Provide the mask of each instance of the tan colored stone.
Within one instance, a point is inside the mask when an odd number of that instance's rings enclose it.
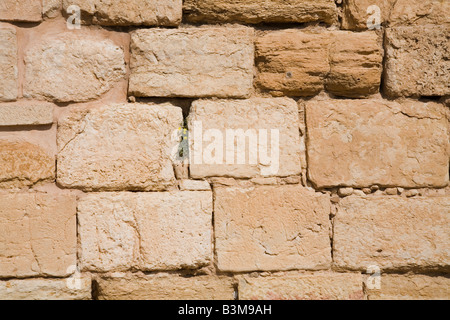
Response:
[[[450,280],[448,277],[438,276],[414,275],[381,275],[381,289],[368,289],[366,285],[368,300],[449,300],[450,296]]]
[[[236,0],[184,0],[184,11],[188,21],[195,22],[208,22],[212,23],[223,22],[234,22],[257,23],[263,22],[268,23],[278,23],[322,21],[331,24],[337,21],[337,12],[334,0]]]
[[[2,0],[0,3],[0,21],[15,21],[34,22],[38,22],[42,20],[42,7],[41,0]]]
[[[190,144],[190,171],[191,177],[198,178],[221,176],[241,178],[247,178],[257,176],[285,176],[301,174],[300,155],[300,143],[298,117],[298,108],[295,100],[284,98],[254,98],[247,100],[201,100],[193,102],[188,121]],[[248,137],[244,137],[247,132]],[[216,134],[212,135],[217,130]]]
[[[0,281],[0,300],[91,300],[91,277],[87,275],[83,275],[78,278],[56,279],[36,279],[16,280]]]
[[[376,33],[372,32],[364,32],[358,33],[343,31],[337,31],[333,33],[333,42],[330,49],[330,72],[327,77],[326,82],[326,90],[338,96],[342,96],[356,98],[365,97],[378,92],[380,87],[382,70],[383,52],[381,41]]]
[[[360,188],[376,185],[385,186],[398,186],[410,188],[419,187],[445,187],[448,182],[449,139],[446,119],[443,106],[435,103],[425,103],[409,100],[400,103],[386,100],[317,100],[306,103],[306,115],[308,130],[307,150],[308,156],[309,178],[318,188],[341,186]]]
[[[442,96],[450,94],[450,84],[448,80],[450,75],[450,40],[448,36],[450,30],[450,26],[441,25],[433,26],[420,26],[388,28],[386,31],[386,40],[385,89],[388,95],[393,97],[402,96]]]
[[[54,179],[55,175],[55,158],[46,153],[42,148],[29,142],[0,140],[0,188],[17,188],[30,186],[42,181],[50,181]]]
[[[67,276],[71,274],[69,267],[76,264],[76,244],[77,240],[76,229],[76,198],[66,194],[53,195],[41,193],[1,193],[0,198],[0,278],[40,276]]]
[[[16,32],[14,28],[8,27],[0,26],[0,97],[0,101],[12,101],[17,99],[18,93],[18,70],[17,43]],[[0,9],[2,5],[0,4]]]
[[[48,125],[53,123],[53,105],[49,104],[23,103],[20,104],[14,103],[10,104],[4,104],[0,105],[0,126],[10,126],[33,125]]]
[[[363,287],[363,280],[361,274],[351,273],[343,273],[321,272],[311,274],[294,272],[288,272],[265,277],[260,276],[255,278],[254,277],[244,276],[239,277],[239,299],[242,300],[361,300],[364,298]]]
[[[217,254],[217,265],[220,270],[236,272],[304,269],[313,270],[329,268],[331,262],[330,233],[330,204],[328,195],[318,194],[297,185],[286,185],[282,186],[261,186],[245,189],[233,187],[214,187],[215,246]]]
[[[129,89],[130,95],[141,97],[231,97],[242,98],[250,95],[253,85],[253,64],[254,58],[253,35],[253,29],[244,27],[229,28],[219,27],[205,27],[203,28],[151,29],[137,30],[131,33],[131,71]]]
[[[124,79],[126,72],[123,49],[116,45],[111,39],[99,39],[92,37],[84,37],[80,34],[67,32],[63,34],[59,33],[57,38],[46,38],[29,48],[25,54],[25,73],[24,96],[28,98],[34,98],[62,102],[81,102],[95,99],[107,92],[120,80]]]
[[[125,271],[133,268],[145,271],[154,270],[173,270],[185,268],[196,268],[209,264],[211,257],[212,192],[208,191],[181,191],[173,193],[164,192],[152,193],[108,193],[90,194],[79,201],[78,210],[79,233],[81,246],[80,259],[84,270],[103,271]]]
[[[172,140],[172,134],[179,128],[183,121],[181,108],[175,107],[169,103],[157,105],[149,104],[132,104],[106,105],[95,109],[83,108],[74,110],[67,116],[59,121],[58,132],[58,170],[57,177],[58,183],[65,187],[87,190],[164,190],[175,185],[175,180],[171,157],[172,148],[177,145]]]
[[[342,28],[350,30],[364,30],[368,29],[368,26],[374,26],[371,28],[374,28],[377,21],[373,19],[377,13],[376,8],[371,7],[376,5],[379,9],[379,22],[384,25],[385,22],[389,20],[389,16],[392,4],[396,0],[347,0],[343,1]]]
[[[44,17],[50,18],[54,18],[58,16],[60,13],[62,9],[62,0],[42,0],[42,4],[43,8],[42,10]]]
[[[333,253],[334,263],[340,268],[365,271],[369,266],[375,265],[384,270],[433,270],[440,269],[450,271],[448,264],[450,256],[448,245],[450,239],[448,231],[450,224],[450,197],[444,197],[402,198],[397,196],[375,196],[359,197],[351,196],[340,201],[339,209],[334,222]]]
[[[182,16],[182,0],[88,0],[64,0],[64,11],[71,5],[76,5],[80,7],[81,11],[81,17],[85,23],[89,23],[111,26],[125,26],[134,25],[157,26],[179,26]]]
[[[323,90],[325,85],[328,91],[339,96],[358,97],[364,97],[378,92],[381,78],[383,53],[380,40],[376,34],[371,32],[357,33],[342,31],[327,32],[322,29],[311,29],[307,31],[296,29],[287,29],[289,30],[269,31],[256,39],[256,64],[258,69],[257,84],[262,90],[268,91],[274,95],[305,96],[315,95]]]
[[[180,181],[180,190],[202,191],[206,191],[211,190],[211,186],[210,185],[207,181],[201,180],[190,180],[184,179]]]
[[[97,280],[98,284],[99,294],[98,298],[101,300],[234,300],[234,288],[232,278],[224,277],[205,276],[185,277],[174,275],[157,274],[159,275],[112,278],[101,278]]]

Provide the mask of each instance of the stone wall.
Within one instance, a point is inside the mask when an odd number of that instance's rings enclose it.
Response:
[[[450,299],[450,189],[449,185],[450,55],[450,1],[443,0],[92,0],[4,0],[0,2],[0,299]]]

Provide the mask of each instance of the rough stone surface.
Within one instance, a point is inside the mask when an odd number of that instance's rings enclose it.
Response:
[[[50,181],[54,179],[55,175],[55,158],[49,155],[40,147],[31,143],[22,141],[12,141],[0,140],[0,188],[19,188],[33,185],[41,181]]]
[[[49,18],[53,18],[57,17],[60,13],[62,9],[62,0],[42,0],[43,10],[42,8],[43,15],[44,17]]]
[[[8,27],[0,26],[0,97],[0,101],[11,101],[16,100],[18,93],[18,72],[17,41],[15,29]]]
[[[364,298],[363,287],[363,280],[361,274],[351,273],[338,273],[324,272],[309,274],[290,272],[265,277],[261,276],[257,277],[243,276],[239,277],[239,299],[242,300],[361,300]]]
[[[134,25],[157,26],[176,26],[180,24],[182,16],[182,0],[89,0],[64,0],[64,7],[65,11],[71,5],[76,5],[80,7],[81,11],[81,17],[85,23],[90,23],[111,26],[125,26]]]
[[[49,104],[38,104],[34,103],[24,104],[17,104],[4,104],[0,105],[0,126],[9,126],[32,125],[47,125],[53,123],[53,105]]]
[[[186,0],[184,2],[184,10],[188,21],[195,22],[209,22],[213,23],[222,22],[234,22],[257,23],[263,22],[268,23],[278,23],[322,21],[331,24],[337,21],[337,12],[335,4],[333,0],[251,0]]]
[[[212,193],[208,191],[182,191],[173,193],[110,193],[90,194],[78,202],[78,212],[79,232],[81,244],[80,257],[83,269],[97,271],[122,271],[134,268],[141,270],[174,270],[184,268],[197,268],[209,263],[211,255]]]
[[[368,10],[370,6],[375,5],[380,9],[380,23],[383,25],[389,24],[390,26],[401,25],[420,25],[435,24],[437,25],[449,23],[450,19],[448,15],[450,8],[450,2],[443,0],[380,0],[376,1],[370,0],[347,0],[343,2],[342,28],[352,30],[363,30],[368,29],[368,21],[370,26],[373,21],[374,9]]]
[[[431,26],[420,26],[388,28],[386,31],[386,42],[385,89],[388,95],[396,97],[399,96],[442,96],[450,94],[450,84],[449,80],[450,70],[450,25]]]
[[[131,33],[131,71],[129,89],[130,94],[139,97],[212,97],[233,97],[240,98],[247,97],[252,91],[254,50],[253,43],[253,29],[242,27],[231,28],[215,27],[206,27],[204,28],[156,29],[137,30]]]
[[[214,189],[215,236],[218,268],[222,271],[231,271],[235,272],[304,269],[325,269],[329,267],[331,262],[331,253],[329,233],[330,227],[329,215],[330,211],[329,196],[315,193],[297,185],[286,185],[284,186],[259,186],[254,188],[244,189],[237,187],[218,187]]]
[[[448,231],[450,224],[450,197],[403,198],[398,196],[364,197],[351,196],[341,200],[334,223],[333,252],[334,263],[341,268],[355,270],[365,270],[370,266],[375,265],[384,270],[410,270],[414,269],[425,270],[435,270],[440,269],[449,271],[448,263],[450,256],[448,245],[450,239]]]
[[[118,46],[108,39],[98,39],[82,36],[75,33],[64,33],[55,38],[47,38],[28,49],[25,55],[25,73],[24,96],[30,98],[42,99],[59,102],[81,102],[96,99],[108,91],[120,80],[124,79],[126,71],[123,49]]]
[[[34,22],[38,22],[42,20],[42,5],[40,0],[2,0],[0,3],[0,21],[15,21]]]
[[[39,193],[0,193],[0,278],[39,276],[56,276],[60,277],[70,275],[68,268],[76,264],[76,204],[75,197],[66,194],[54,195]]]
[[[16,280],[0,281],[0,300],[87,300],[91,299],[91,277],[82,275],[80,278],[54,279],[36,279]]]
[[[101,278],[97,280],[99,289],[98,299],[103,300],[199,300],[234,300],[234,288],[231,278],[225,277],[203,276],[189,277],[185,277],[174,275],[158,275],[156,276],[144,276],[116,278]]]
[[[207,181],[201,180],[190,180],[184,179],[180,181],[180,190],[206,191],[211,190],[211,186],[210,185]]]
[[[272,95],[305,96],[315,95],[325,88],[332,93],[340,96],[357,97],[364,97],[378,92],[381,80],[382,64],[383,57],[381,44],[377,35],[371,32],[357,33],[342,31],[331,32],[320,29],[311,29],[307,31],[294,29],[267,32],[257,38],[256,43],[256,63],[258,70],[256,82],[263,91],[269,91]]]
[[[192,177],[197,178],[220,176],[243,178],[258,176],[285,176],[301,174],[300,157],[300,139],[299,135],[298,106],[294,100],[285,98],[254,98],[247,100],[201,100],[193,102],[188,120],[188,124],[191,143],[190,158],[190,173]],[[208,134],[209,130],[219,131],[222,142],[216,137],[213,141]],[[234,138],[230,130],[234,130],[237,136],[240,128],[242,132],[239,138]],[[242,143],[246,132],[250,138],[245,138],[245,147]],[[272,130],[278,130],[278,140],[276,134]],[[200,122],[201,128],[197,127]],[[267,146],[267,150],[263,149]]]
[[[381,289],[367,289],[367,295],[369,300],[448,300],[450,297],[450,280],[448,277],[438,276],[414,275],[381,275]]]
[[[57,180],[62,186],[87,190],[164,190],[175,184],[175,180],[171,157],[172,148],[177,144],[171,140],[172,134],[181,126],[183,121],[181,109],[170,104],[153,105],[149,104],[121,104],[117,105],[107,105],[94,109],[83,108],[74,110],[67,116],[59,121],[58,134],[58,167]]]
[[[445,187],[448,182],[449,139],[444,107],[435,103],[423,103],[415,101],[391,102],[384,100],[317,100],[306,103],[306,117],[308,132],[307,148],[308,154],[309,178],[318,188],[338,186],[361,187],[379,186],[420,187]]]

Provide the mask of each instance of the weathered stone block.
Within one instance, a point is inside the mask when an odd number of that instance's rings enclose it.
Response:
[[[0,21],[13,21],[34,22],[38,22],[42,20],[42,5],[41,0],[2,0],[0,3]]]
[[[14,103],[2,104],[0,107],[0,126],[10,126],[33,125],[48,125],[53,123],[53,104],[42,104],[30,103],[26,103]]]
[[[14,28],[0,26],[0,97],[0,101],[12,101],[17,99],[18,93],[18,60],[17,53],[18,49],[17,44],[16,32]]]

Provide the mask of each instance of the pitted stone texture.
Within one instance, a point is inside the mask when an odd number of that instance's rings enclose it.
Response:
[[[18,93],[18,64],[17,49],[18,51],[16,33],[15,28],[0,26],[0,97],[0,101],[12,101],[17,99]]]
[[[301,174],[298,106],[294,100],[285,98],[254,98],[247,100],[200,100],[192,103],[188,124],[191,143],[190,158],[190,175],[195,178],[222,176],[241,178],[248,178],[258,176],[285,176]],[[208,130],[215,130],[222,139],[217,138],[213,140],[208,134]],[[238,136],[235,140],[231,130]],[[246,132],[249,137],[244,137]],[[222,156],[217,155],[222,151]],[[243,143],[245,138],[245,147]]]
[[[450,25],[428,26],[398,27],[386,29],[386,62],[385,67],[386,71],[385,84],[385,88],[388,95],[393,97],[404,96],[442,96],[450,94],[450,39],[449,35],[450,29]]]
[[[12,103],[10,104],[4,104],[0,105],[0,126],[10,126],[33,125],[48,125],[53,123],[53,104],[22,103],[20,104],[16,103]]]
[[[42,0],[43,10],[43,16],[47,18],[53,18],[57,17],[60,13],[62,9],[62,4],[63,6],[62,0]]]
[[[253,277],[247,276],[243,276],[239,277],[239,296],[240,300],[361,300],[364,298],[363,287],[363,280],[361,274],[351,273],[343,273],[321,272],[311,274],[294,272],[290,272],[266,276]]]
[[[65,11],[70,5],[76,5],[80,7],[81,11],[81,17],[83,22],[109,26],[127,26],[134,25],[157,26],[176,26],[180,24],[182,16],[182,0],[90,0],[64,0],[64,7]]]
[[[328,196],[311,191],[297,185],[287,185],[283,186],[260,186],[253,188],[244,189],[237,187],[214,187],[214,194],[215,232],[218,267],[221,271],[241,272],[252,271],[268,271],[302,269],[315,270],[329,268],[331,263],[330,230],[330,204]]]
[[[403,198],[396,196],[370,197],[360,197],[352,196],[341,200],[334,223],[333,252],[334,262],[338,268],[357,270],[365,270],[370,266],[375,265],[384,270],[440,270],[449,271],[448,263],[450,256],[448,245],[450,238],[448,231],[450,224],[450,197]]]
[[[129,88],[129,93],[134,96],[143,97],[232,97],[241,98],[246,97],[251,93],[253,85],[253,64],[254,58],[253,35],[253,29],[244,27],[227,28],[221,27],[205,27],[203,28],[158,29],[137,30],[131,33],[131,72]]]
[[[202,276],[188,277],[173,275],[158,274],[151,276],[141,276],[117,278],[101,278],[97,280],[99,289],[98,300],[234,300],[234,288],[232,279],[227,277]]]
[[[307,96],[312,96],[323,90],[325,86],[327,90],[336,95],[351,97],[364,97],[378,92],[381,79],[383,52],[380,40],[376,34],[371,32],[357,33],[342,31],[331,32],[320,29],[312,29],[305,31],[294,29],[267,32],[256,39],[256,62],[258,70],[257,84],[262,90],[269,91],[272,95]]]
[[[408,187],[445,187],[448,182],[449,139],[444,107],[435,103],[424,103],[407,100],[400,103],[383,100],[324,100],[306,102],[306,117],[308,132],[307,148],[308,156],[309,178],[319,188],[342,186],[362,188],[374,185]]]
[[[184,0],[184,11],[188,21],[195,22],[208,22],[212,23],[223,22],[232,22],[259,23],[263,22],[268,23],[280,23],[322,21],[331,24],[337,21],[337,12],[334,0],[236,0]]]
[[[42,7],[41,0],[2,0],[0,3],[0,21],[15,21],[34,22],[38,22],[42,20]]]
[[[16,280],[0,281],[0,300],[91,300],[91,276],[83,275],[78,278],[56,279],[36,279]]]
[[[172,148],[177,145],[172,140],[172,134],[183,124],[182,109],[167,103],[158,105],[144,104],[134,104],[108,105],[93,109],[86,108],[76,109],[67,116],[59,121],[58,134],[58,168],[57,177],[58,183],[65,187],[87,190],[105,190],[109,191],[122,190],[165,190],[176,184],[171,157]]]
[[[64,194],[58,195],[53,195],[41,193],[1,193],[0,198],[0,278],[40,276],[55,276],[60,277],[70,275],[69,267],[76,265],[76,200],[74,196]]]
[[[59,102],[83,102],[98,98],[103,94],[109,91],[120,80],[124,79],[126,72],[123,49],[118,46],[108,39],[82,38],[75,33],[60,34],[58,38],[48,38],[43,40],[38,44],[29,48],[25,54],[25,73],[24,96],[30,98],[42,99]]]
[[[367,289],[368,300],[448,300],[450,297],[450,280],[448,277],[440,276],[412,275],[381,275],[381,289]]]
[[[42,181],[50,181],[54,180],[55,174],[55,158],[46,153],[41,147],[24,141],[12,141],[0,140],[0,188],[20,188],[30,186]]]
[[[156,270],[175,270],[185,268],[195,268],[203,266],[210,262],[211,255],[212,193],[208,191],[182,191],[173,193],[110,193],[90,194],[79,201],[78,210],[79,233],[81,246],[80,257],[83,269],[95,271],[125,271],[133,268],[145,271]]]
[[[448,13],[450,9],[450,2],[443,0],[380,0],[376,1],[370,0],[347,0],[343,2],[343,7],[342,28],[352,30],[364,30],[374,26],[374,19],[377,9],[370,7],[375,5],[379,8],[380,18],[379,22],[383,25],[389,24],[390,26],[411,25],[421,25],[434,24],[439,25],[444,24],[448,24],[450,20]]]

